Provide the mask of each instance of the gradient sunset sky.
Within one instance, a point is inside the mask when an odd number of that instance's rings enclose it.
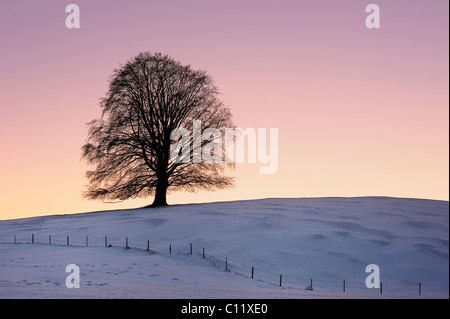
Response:
[[[233,173],[237,179],[236,187],[226,191],[169,194],[169,204],[279,197],[365,196],[389,196],[449,200],[449,0],[344,1],[184,0],[175,1],[47,0],[33,1],[1,0],[0,7],[0,219],[137,207],[152,203],[153,198],[126,201],[117,205],[83,200],[81,194],[87,182],[85,174],[88,167],[81,159],[81,148],[87,137],[86,123],[101,116],[99,99],[104,96],[113,69],[143,51],[160,52],[194,68],[206,70],[213,78],[221,93],[221,99],[230,106],[235,124],[242,128],[279,128],[279,166],[276,175],[259,175],[259,164],[240,164]],[[374,3],[380,7],[381,29],[369,29],[365,27],[366,5]],[[80,6],[80,29],[67,29],[65,8],[70,2]]]

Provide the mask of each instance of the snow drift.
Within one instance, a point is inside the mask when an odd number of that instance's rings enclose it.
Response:
[[[121,210],[67,215],[59,215],[0,221],[0,298],[347,298],[427,298],[449,298],[449,203],[445,201],[376,197],[354,198],[269,199],[216,203],[181,205],[157,208]],[[364,270],[369,263],[379,265],[383,290],[366,288],[365,281],[368,274]],[[68,289],[64,283],[68,275],[65,271],[67,264],[77,264],[80,269],[80,288]],[[130,249],[124,249],[127,241]]]

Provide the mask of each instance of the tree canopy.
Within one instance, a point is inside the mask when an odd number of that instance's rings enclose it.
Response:
[[[89,183],[88,188],[84,193],[85,198],[112,201],[120,201],[132,198],[155,196],[152,206],[167,205],[166,196],[167,192],[185,189],[189,191],[222,189],[233,186],[233,178],[225,174],[225,167],[234,164],[214,161],[193,161],[196,152],[200,151],[209,143],[213,142],[214,136],[207,137],[196,144],[194,138],[198,133],[193,121],[200,121],[202,130],[210,128],[221,130],[233,127],[231,111],[218,97],[219,93],[211,78],[205,71],[192,69],[189,65],[183,65],[167,55],[146,53],[141,53],[113,71],[106,96],[101,101],[102,117],[88,123],[89,130],[87,142],[82,148],[82,157],[94,168],[86,173]],[[184,145],[180,144],[181,139],[174,138],[173,132],[181,127],[190,133],[190,138]],[[171,155],[174,147],[178,147],[180,153],[188,154],[189,159],[175,161]]]

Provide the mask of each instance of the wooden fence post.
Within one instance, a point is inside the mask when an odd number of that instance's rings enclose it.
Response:
[[[421,296],[421,282],[419,282],[419,296]]]
[[[251,277],[253,280],[254,276],[254,268],[252,265],[252,272]]]
[[[205,248],[203,248],[203,259],[205,259]]]
[[[382,282],[380,282],[380,294],[382,294]]]
[[[88,236],[86,236],[86,247],[88,247]]]
[[[171,255],[172,249],[171,243],[169,246],[169,255]]]
[[[107,247],[107,236],[105,236],[105,247]]]
[[[14,233],[14,244],[16,244],[16,235]]]
[[[228,266],[227,268],[228,264],[227,262],[227,258],[226,256],[225,265],[225,270],[228,270]]]
[[[130,249],[130,247],[128,245],[128,237],[126,237],[126,242],[125,249]]]
[[[67,246],[69,246],[69,236],[67,236]]]
[[[49,243],[51,246],[51,235],[49,235]]]
[[[34,234],[32,232],[32,244],[34,244]]]
[[[345,278],[343,281],[343,292],[345,292]]]
[[[190,255],[192,255],[192,243],[190,243]]]
[[[281,288],[282,285],[282,274],[280,274],[280,283],[279,284]]]
[[[147,240],[147,247],[146,251],[149,251],[149,240]]]

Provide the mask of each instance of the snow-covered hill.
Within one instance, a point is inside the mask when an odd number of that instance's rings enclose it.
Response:
[[[270,199],[202,204],[178,205],[161,208],[112,211],[66,215],[60,215],[0,221],[0,298],[347,298],[404,298],[449,297],[449,203],[444,201],[374,197],[357,198]],[[366,288],[365,281],[368,275],[365,271],[368,264],[375,264],[379,266],[383,291]],[[80,270],[80,288],[67,289],[66,284],[66,267],[70,264],[77,264]],[[312,282],[313,290],[305,290]],[[105,248],[105,236],[109,247]],[[129,249],[125,249],[127,237]],[[419,281],[422,285],[419,297]]]

